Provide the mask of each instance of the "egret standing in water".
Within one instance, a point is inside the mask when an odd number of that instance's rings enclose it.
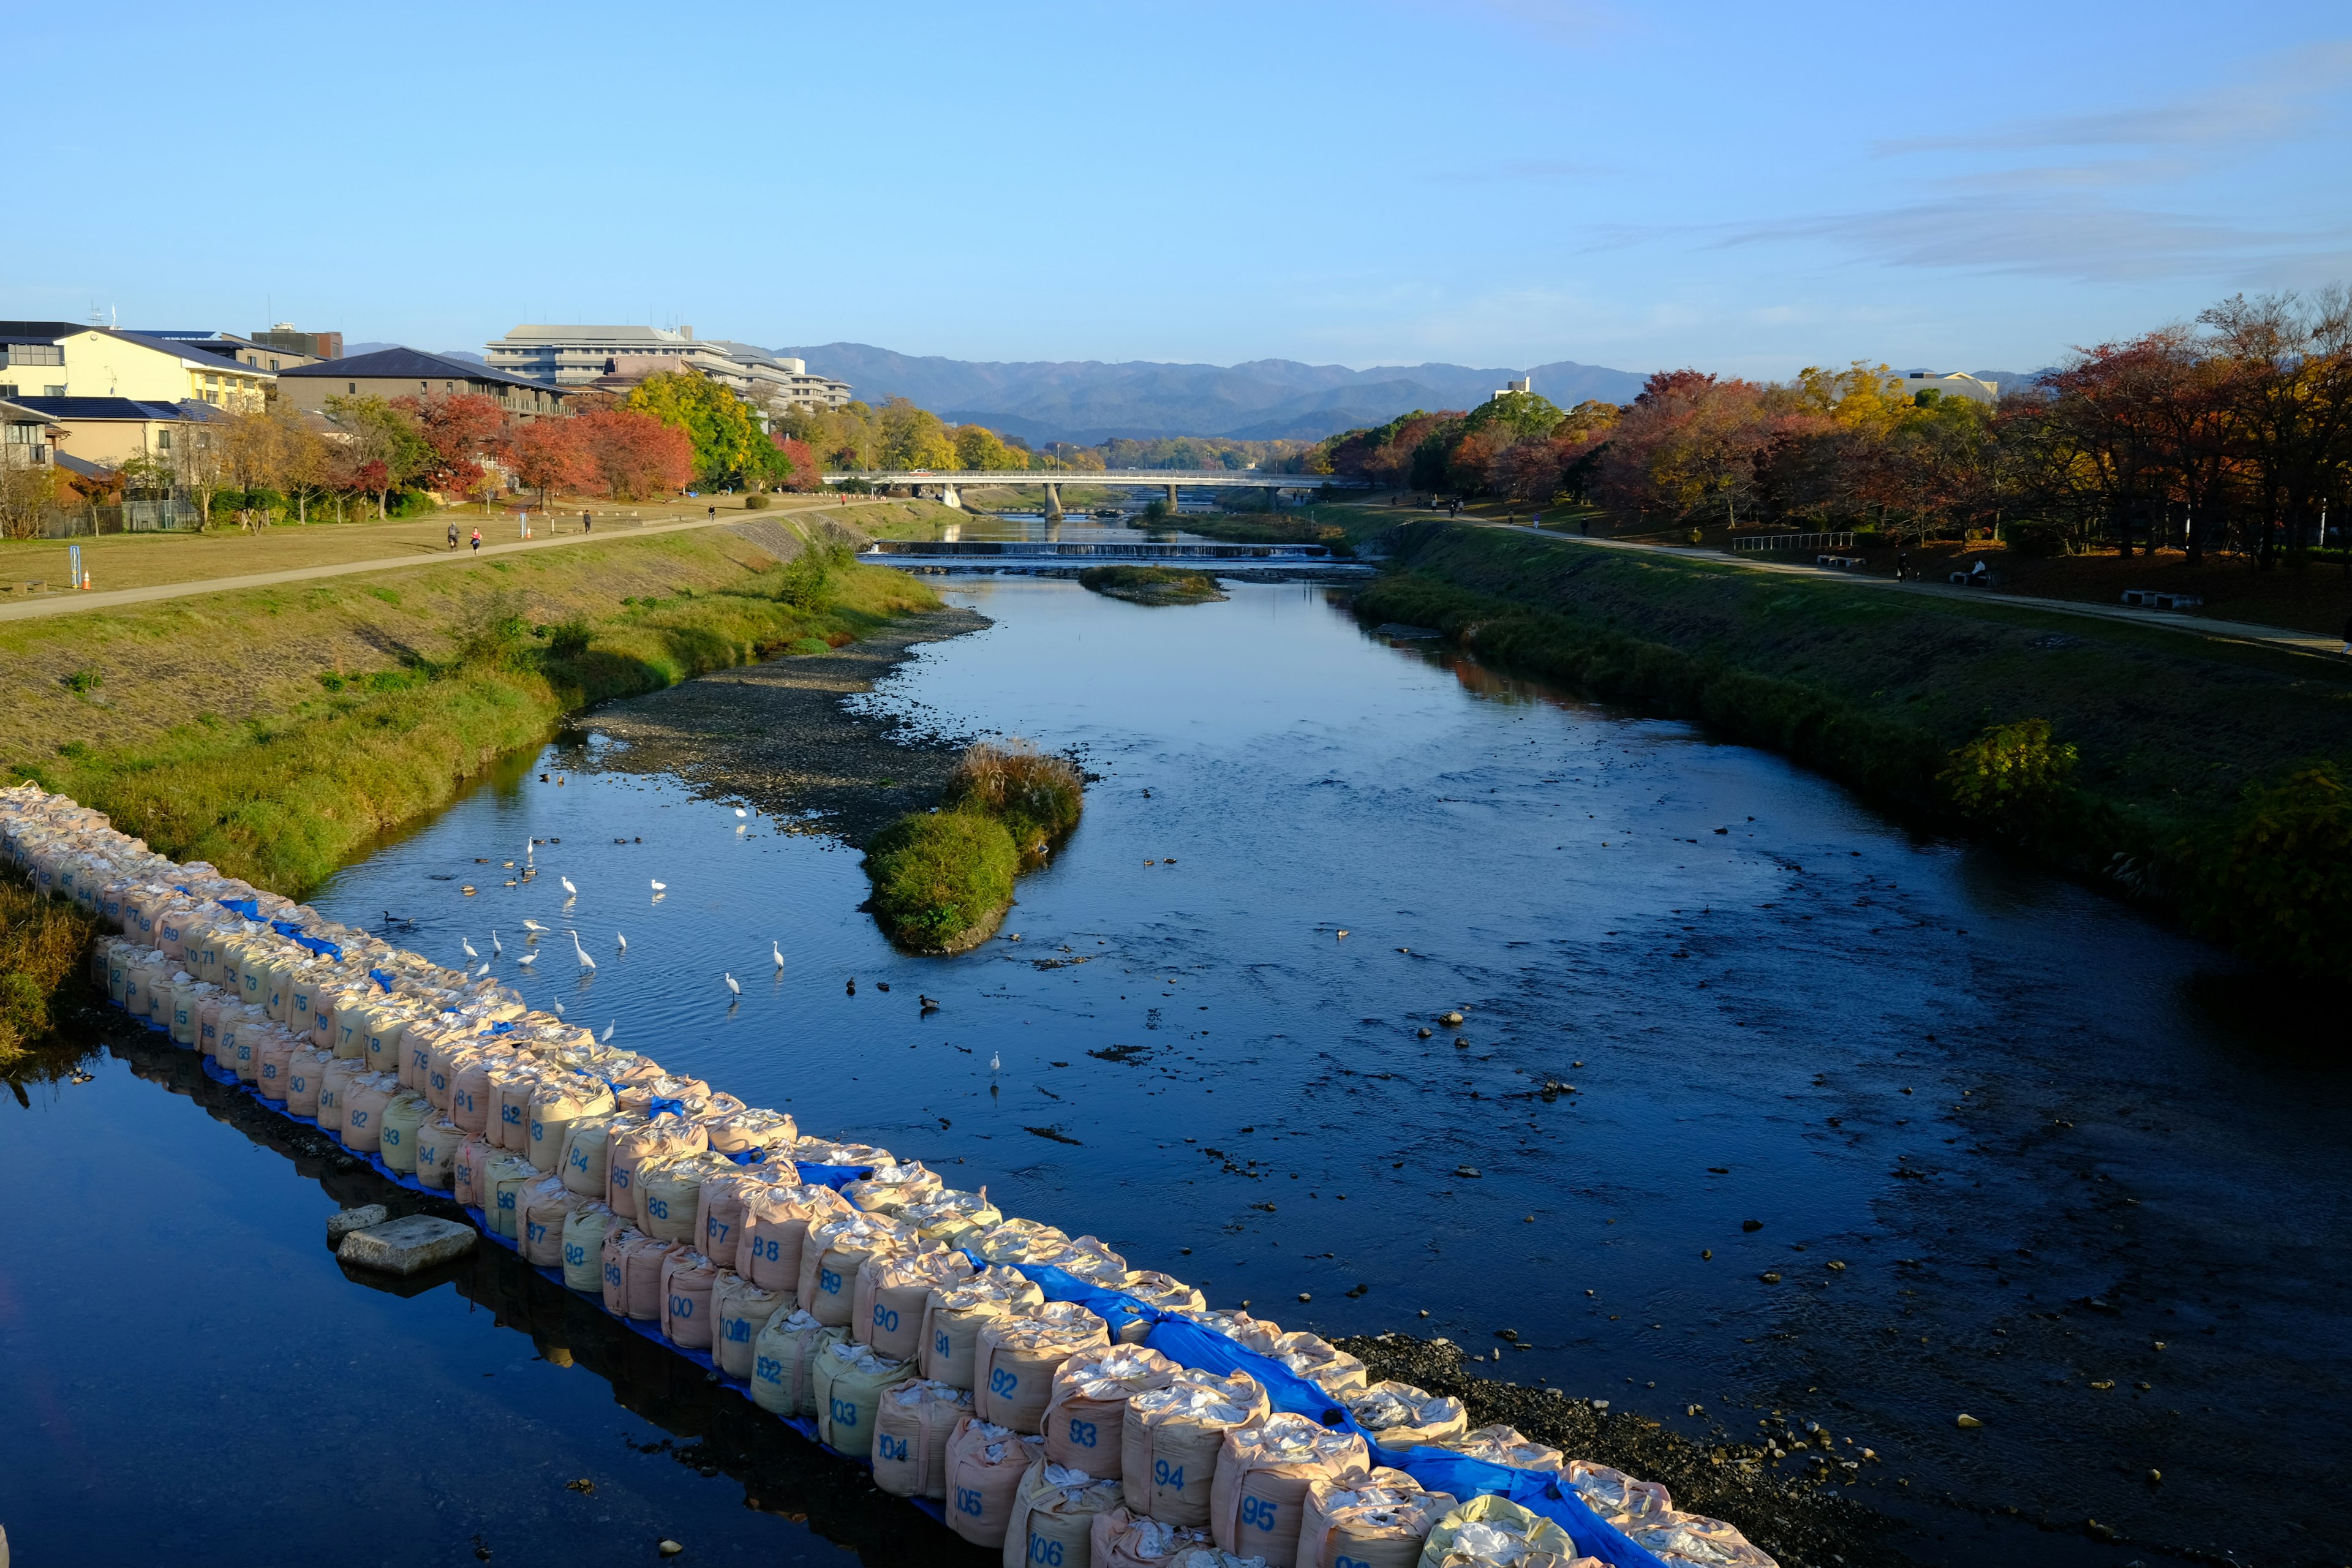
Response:
[[[518,960],[519,966],[527,967],[536,963],[539,954],[534,952],[522,954]]]
[[[478,958],[478,954],[468,940],[461,937],[461,946],[469,960]]]
[[[503,957],[503,948],[494,927],[490,932],[490,939],[493,945],[494,954]]]
[[[616,1028],[617,1019],[609,1023],[599,1037],[599,1043],[609,1043],[613,1037]]]
[[[650,879],[651,890],[657,895],[667,890],[667,884],[657,879]]]
[[[741,992],[741,986],[729,972],[723,974],[724,983],[734,997],[740,999]]]
[[[521,922],[525,929],[535,933],[543,931],[549,929],[541,925],[534,920],[527,918]]]
[[[491,965],[488,962],[485,960],[476,973],[477,979],[489,973]]]
[[[559,876],[559,881],[567,893],[567,902],[576,899],[579,891],[568,878]]]
[[[775,967],[780,973],[786,964],[779,944],[772,938],[772,952]]]
[[[625,934],[616,932],[618,950],[621,953],[625,954],[628,946]]]
[[[576,931],[569,932],[574,942],[575,952],[580,966],[585,971],[593,971],[596,966],[594,961],[586,953],[578,938]]]

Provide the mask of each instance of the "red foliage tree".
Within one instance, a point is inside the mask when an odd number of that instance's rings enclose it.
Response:
[[[577,427],[587,416],[571,418],[541,419],[522,424],[509,446],[509,458],[518,478],[527,486],[540,490],[542,508],[554,489],[578,490],[594,482],[598,473]]]
[[[788,470],[777,488],[797,491],[815,490],[822,486],[822,468],[814,452],[805,442],[784,435],[782,431],[771,431],[769,439],[788,465]]]
[[[614,499],[637,499],[684,488],[695,476],[692,439],[685,429],[665,424],[648,414],[618,408],[579,415],[568,421],[594,479]]]
[[[392,400],[393,406],[407,414],[434,454],[431,464],[415,479],[426,488],[452,497],[476,493],[484,479],[481,458],[502,452],[509,444],[509,417],[498,402],[483,395],[415,395]]]

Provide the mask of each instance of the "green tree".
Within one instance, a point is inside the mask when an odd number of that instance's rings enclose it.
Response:
[[[774,476],[776,450],[768,440],[752,408],[728,387],[690,371],[662,372],[646,377],[631,393],[625,406],[686,432],[693,446],[695,478],[702,484],[714,487],[767,483]]]
[[[954,467],[958,456],[944,424],[934,415],[902,396],[890,398],[878,412],[877,467],[882,469],[943,469]]]
[[[433,448],[409,416],[382,397],[362,395],[328,397],[325,405],[326,414],[348,437],[343,454],[351,471],[367,476],[363,487],[376,495],[379,519],[385,517],[388,492],[427,469],[436,459]]]
[[[980,426],[968,424],[957,428],[953,434],[956,466],[961,469],[978,471],[1014,471],[1025,468],[1028,463],[1027,454],[1013,451],[995,432]]]

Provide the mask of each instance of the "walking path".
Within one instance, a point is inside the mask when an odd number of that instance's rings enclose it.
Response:
[[[566,548],[764,521],[780,521],[807,513],[829,516],[885,501],[863,501],[845,507],[833,505],[782,509],[773,511],[726,510],[714,517],[697,517],[678,521],[634,526],[609,523],[604,533],[583,532],[497,544],[486,542],[478,552],[465,549],[347,562],[269,572],[88,593],[68,591],[16,603],[0,604],[0,621],[24,620],[129,605],[374,572],[458,565],[521,552]]]
[[[1536,536],[1554,542],[1667,556],[1684,562],[1699,561],[1757,572],[1834,580],[1842,584],[2110,620],[2183,633],[2208,640],[2256,645],[2340,661],[2343,638],[2256,624],[2213,619],[2117,604],[2111,605],[2002,593],[1937,584],[1833,572],[1807,563],[1774,561],[1739,553],[1705,554],[1684,547],[1589,537],[1507,523],[1480,522],[1479,526]]]

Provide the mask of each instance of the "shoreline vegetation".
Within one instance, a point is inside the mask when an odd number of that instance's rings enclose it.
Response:
[[[1832,581],[1755,577],[1727,564],[1582,550],[1522,534],[1431,521],[1395,530],[1391,573],[1354,595],[1360,619],[1433,627],[1465,649],[1609,700],[1703,721],[1734,739],[1783,753],[1933,827],[2001,841],[2050,868],[2171,913],[2197,933],[2265,966],[2337,984],[2352,978],[2352,683],[2305,658],[1999,604],[1858,594]]]
[[[1159,566],[1116,565],[1087,568],[1077,575],[1081,586],[1094,593],[1143,605],[1194,605],[1227,599],[1214,577],[1206,573]]]
[[[877,836],[865,862],[875,889],[868,906],[885,934],[900,946],[921,953],[951,954],[973,948],[994,931],[1011,907],[1017,875],[1039,868],[1076,825],[1083,811],[1083,775],[1070,760],[1041,752],[1026,742],[981,742],[969,748],[950,778],[939,807],[904,816]]]

